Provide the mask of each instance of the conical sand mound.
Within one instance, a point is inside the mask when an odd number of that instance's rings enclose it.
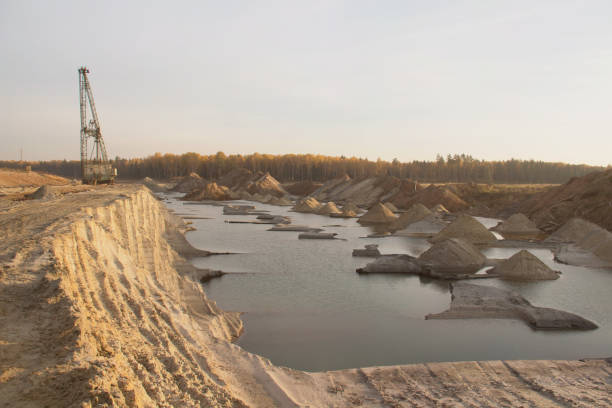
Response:
[[[269,202],[269,204],[281,206],[290,206],[293,204],[287,197],[283,197],[279,198],[273,197]]]
[[[431,211],[439,215],[449,214],[450,213],[448,209],[441,204],[437,204],[431,208]]]
[[[218,185],[214,182],[210,182],[201,188],[193,191],[185,195],[184,200],[192,201],[215,200],[226,200],[231,199],[230,191],[227,187]]]
[[[250,183],[247,188],[247,191],[253,195],[258,194],[263,196],[270,195],[280,198],[288,194],[287,193],[279,182],[273,177],[269,173],[265,173]]]
[[[513,215],[506,220],[500,223],[491,230],[493,230],[501,233],[520,234],[537,234],[543,232],[538,229],[535,223],[522,213],[518,213]]]
[[[354,211],[350,209],[343,209],[342,215],[347,218],[353,218],[357,217],[357,213]]]
[[[405,228],[395,232],[394,235],[405,236],[431,237],[437,234],[447,226],[448,224],[442,221],[434,215],[429,215],[419,221],[412,223]]]
[[[359,218],[358,222],[364,224],[389,224],[397,220],[397,216],[386,207],[379,202],[370,208],[368,212]]]
[[[432,215],[433,213],[423,205],[419,203],[412,205],[407,212],[401,214],[397,220],[393,224],[393,228],[398,230],[405,228],[409,225],[425,218]]]
[[[502,279],[527,281],[530,280],[553,280],[558,278],[559,276],[558,272],[552,270],[534,255],[524,249],[520,251],[493,269],[490,273],[499,274]]]
[[[27,198],[34,199],[40,199],[45,200],[55,198],[55,193],[51,191],[50,187],[47,185],[43,185],[34,192],[28,195]]]
[[[207,182],[197,174],[192,172],[189,175],[185,177],[171,190],[184,193],[189,193],[194,190],[198,188],[204,187]]]
[[[307,197],[296,204],[293,208],[294,211],[299,212],[310,213],[314,213],[320,209],[322,205],[319,201],[312,197]]]
[[[145,177],[142,181],[142,183],[152,191],[155,192],[164,192],[168,190],[163,186],[159,185],[159,184],[149,177]]]
[[[418,260],[423,266],[435,271],[449,273],[472,273],[477,271],[484,265],[486,258],[480,251],[471,244],[461,239],[454,238],[445,240],[435,244],[420,256]]]
[[[496,237],[482,224],[471,216],[465,215],[461,215],[438,234],[429,241],[435,243],[452,238],[461,238],[473,244],[481,244],[495,242],[497,241]]]
[[[597,229],[596,225],[590,222],[580,218],[572,218],[556,231],[547,238],[546,241],[551,242],[578,242],[593,231]]]
[[[363,211],[357,205],[350,201],[347,201],[343,206],[343,211],[346,212],[351,211],[355,213],[356,214],[358,214]]]
[[[394,204],[390,202],[383,203],[389,210],[393,212],[397,212],[398,210],[398,209]]]
[[[317,214],[324,215],[336,214],[340,214],[342,213],[337,207],[334,202],[329,202],[323,206],[318,210],[317,209]]]

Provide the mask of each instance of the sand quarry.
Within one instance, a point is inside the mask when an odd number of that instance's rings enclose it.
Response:
[[[612,406],[610,378],[612,360],[598,359],[579,361],[505,361],[436,363],[364,368],[316,373],[308,373],[272,365],[267,359],[247,352],[232,343],[243,328],[238,313],[222,311],[203,291],[199,281],[214,272],[193,267],[187,258],[207,254],[189,245],[183,234],[187,226],[182,219],[172,214],[142,185],[117,185],[73,190],[67,188],[43,199],[0,202],[0,230],[4,237],[0,245],[0,406],[15,407],[47,406],[52,407],[346,407],[477,406]],[[267,188],[277,187],[261,175],[257,180]],[[582,236],[583,247],[590,243]]]

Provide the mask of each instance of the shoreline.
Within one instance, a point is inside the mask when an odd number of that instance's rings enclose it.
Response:
[[[206,296],[199,282],[203,271],[190,264],[187,258],[211,252],[198,250],[188,243],[176,218],[145,187],[120,185],[67,195],[47,202],[24,202],[0,212],[0,223],[7,238],[0,245],[0,288],[1,324],[9,329],[0,333],[0,401],[14,406],[49,405],[72,406],[107,404],[114,406],[314,406],[360,406],[511,405],[582,406],[587,396],[590,406],[610,404],[610,387],[602,384],[612,371],[612,363],[604,359],[509,361],[433,363],[361,368],[311,373],[275,366],[267,359],[248,352],[231,342],[244,330],[238,313],[223,311]]]

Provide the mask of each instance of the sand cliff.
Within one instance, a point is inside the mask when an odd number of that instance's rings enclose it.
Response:
[[[176,237],[182,221],[171,215],[149,191],[140,186],[114,186],[66,195],[49,201],[32,200],[0,209],[0,326],[0,406],[23,407],[39,406],[86,407],[100,406],[175,407],[206,406],[232,407],[309,406],[487,406],[510,405],[563,406],[612,406],[609,378],[612,367],[606,360],[437,363],[389,367],[377,367],[321,373],[306,373],[272,365],[267,359],[251,354],[230,342],[242,329],[238,314],[220,310],[205,294],[197,280],[205,273],[191,266],[180,253],[195,253],[186,241]]]

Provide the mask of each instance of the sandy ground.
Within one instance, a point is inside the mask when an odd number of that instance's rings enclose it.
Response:
[[[0,200],[0,352],[0,406],[5,407],[193,407],[319,407],[506,406],[579,407],[612,406],[612,364],[605,360],[571,361],[506,361],[422,364],[390,367],[377,367],[319,373],[306,373],[272,365],[268,360],[245,351],[231,342],[243,328],[237,314],[222,311],[206,297],[198,281],[203,272],[191,266],[182,255],[195,252],[181,236],[182,220],[170,214],[148,190],[138,185],[121,185],[68,193],[51,200],[31,200],[7,203]]]

